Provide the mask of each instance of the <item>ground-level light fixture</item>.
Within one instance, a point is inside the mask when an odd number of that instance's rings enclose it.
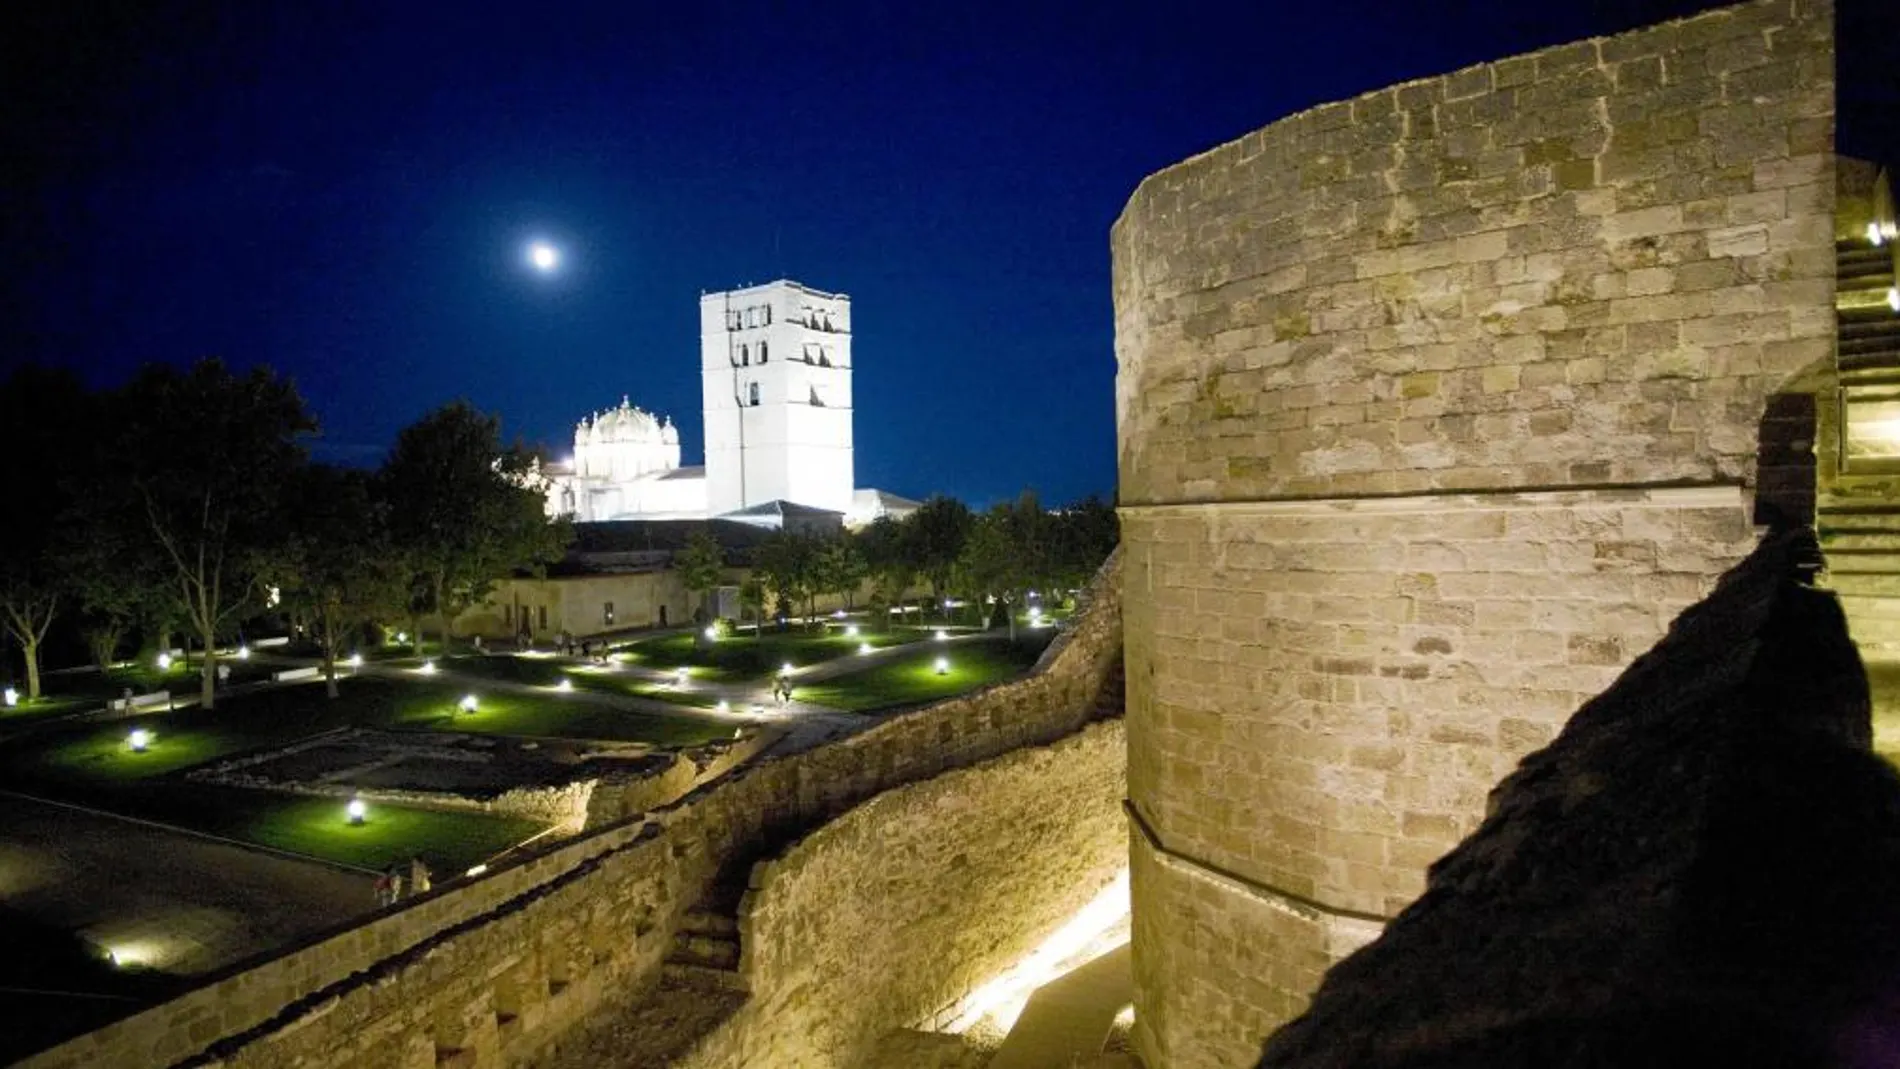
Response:
[[[235,650],[235,657],[240,660],[245,660],[249,658],[251,652],[248,645],[241,645]]]
[[[845,631],[846,637],[857,637],[859,634],[859,629],[857,625],[853,624],[846,627]]]
[[[4,700],[4,706],[10,708],[17,706],[19,699],[19,693],[16,688],[9,686],[0,691],[0,700]]]
[[[365,821],[367,813],[367,805],[361,798],[352,798],[346,806],[346,814],[349,825],[362,825]]]
[[[874,647],[868,643],[860,643],[857,652],[861,655],[866,655],[874,652]]]
[[[779,675],[788,675],[792,673],[795,667],[789,662],[786,662],[782,664]]]
[[[946,630],[940,628],[935,631],[934,637],[938,641],[943,641],[948,638]]]
[[[470,878],[478,877],[485,874],[488,870],[486,863],[475,865],[466,870],[465,877]]]
[[[720,713],[728,713],[730,710],[730,703],[727,699],[722,699],[717,702],[716,711]]]
[[[131,731],[128,736],[128,743],[133,752],[140,753],[146,752],[152,740],[152,734],[148,729],[139,728]]]
[[[948,659],[944,657],[938,657],[935,662],[935,673],[938,675],[945,675],[949,670],[950,665]]]
[[[352,654],[347,660],[347,666],[354,669],[362,667],[364,660],[360,652]]]
[[[573,684],[571,679],[564,677],[559,680],[555,686],[556,690],[563,693],[567,693],[573,691]]]
[[[678,666],[675,671],[676,682],[680,685],[684,685],[689,681],[690,675],[690,669],[686,666]]]
[[[710,641],[718,639],[718,630],[716,626],[708,625],[703,632],[705,638]]]
[[[161,652],[156,659],[156,664],[159,670],[169,670],[174,662],[170,652]]]
[[[437,666],[433,660],[426,661],[415,670],[421,674],[428,675],[436,674]]]
[[[477,696],[471,693],[466,695],[459,701],[458,706],[463,712],[473,713],[477,710],[479,703]]]
[[[397,644],[407,643],[408,637],[406,632],[399,631],[394,634],[394,639]]]

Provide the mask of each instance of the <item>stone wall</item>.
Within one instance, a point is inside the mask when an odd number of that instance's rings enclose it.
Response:
[[[1128,680],[1138,1045],[1150,1066],[1245,1065],[1265,1035],[1301,1007],[1321,972],[1421,891],[1425,867],[1477,824],[1487,789],[1642,650],[1750,544],[1761,425],[1772,397],[1833,357],[1832,10],[1823,2],[1771,0],[1415,81],[1295,115],[1146,179],[1113,229]]]
[[[1119,558],[1111,558],[1091,585],[1086,611],[1051,646],[1032,676],[893,717],[859,734],[812,751],[749,765],[642,820],[608,827],[474,881],[454,883],[385,915],[268,960],[240,967],[197,990],[25,1060],[29,1069],[73,1069],[94,1064],[136,1069],[215,1063],[235,1069],[289,1066],[490,1067],[535,1064],[603,1007],[654,984],[685,911],[709,893],[724,871],[741,870],[883,791],[1067,736],[1081,728],[1121,649]]]
[[[740,915],[741,967],[751,998],[733,1019],[679,1065],[693,1069],[736,1069],[758,1066],[854,1069],[887,1032],[918,1024],[940,1007],[955,1003],[1026,955],[1099,893],[1127,865],[1127,830],[1123,816],[1125,737],[1120,721],[1106,721],[1048,747],[1028,749],[877,796],[756,869]]]

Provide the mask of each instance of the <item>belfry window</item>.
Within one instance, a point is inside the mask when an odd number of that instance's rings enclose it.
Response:
[[[760,405],[760,391],[758,382],[749,383],[749,404],[756,407]]]
[[[759,361],[762,365],[768,361],[768,343],[762,339],[759,344]]]
[[[741,366],[749,366],[749,350],[747,345],[742,344],[740,347]]]

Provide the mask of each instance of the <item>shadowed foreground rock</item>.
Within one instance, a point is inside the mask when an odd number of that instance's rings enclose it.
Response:
[[[1900,1064],[1900,776],[1871,753],[1867,680],[1835,599],[1804,584],[1806,566],[1819,558],[1810,534],[1771,536],[1601,695],[1584,706],[1549,747],[1530,756],[1495,791],[1483,826],[1431,868],[1427,892],[1392,921],[1383,936],[1330,971],[1307,1012],[1267,1041],[1262,1068],[1376,1067],[1885,1066]]]

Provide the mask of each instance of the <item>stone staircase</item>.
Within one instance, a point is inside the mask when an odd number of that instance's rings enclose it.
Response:
[[[1849,618],[1853,636],[1864,652],[1900,654],[1900,472],[1883,476],[1863,476],[1851,472],[1822,490],[1815,521],[1827,562],[1826,585],[1836,591]],[[1863,241],[1850,241],[1837,244],[1837,355],[1841,386],[1900,386],[1900,318],[1884,299],[1895,283],[1893,250]]]
[[[706,903],[689,910],[675,936],[673,947],[662,967],[662,982],[680,986],[743,993],[747,988],[739,970],[740,950],[736,900],[727,909],[724,903]]]

